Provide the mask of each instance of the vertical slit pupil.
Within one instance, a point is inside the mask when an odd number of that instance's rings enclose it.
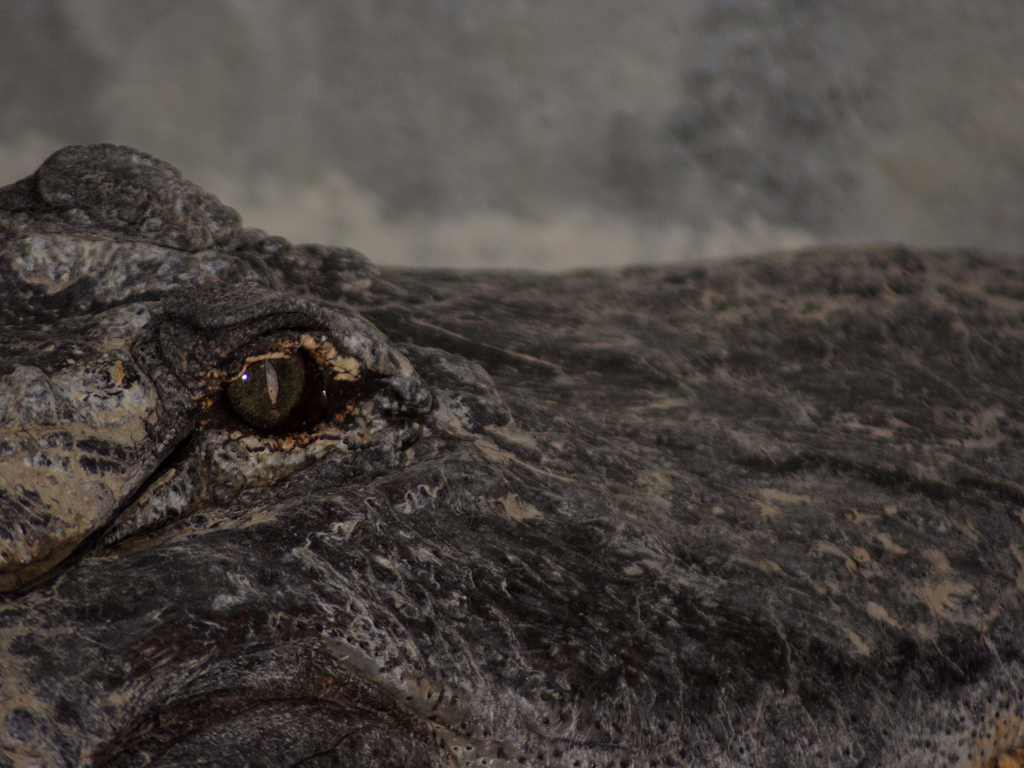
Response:
[[[276,406],[280,388],[280,382],[275,367],[269,359],[263,361],[264,374],[266,381],[268,395],[271,405]]]

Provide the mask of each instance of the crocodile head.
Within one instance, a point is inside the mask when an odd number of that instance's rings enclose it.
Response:
[[[378,271],[352,250],[297,245],[242,227],[238,215],[157,159],[123,146],[67,147],[0,195],[0,766],[359,765],[997,765],[1023,755],[1024,583],[1024,402],[1021,397],[1024,282],[1019,264],[966,253],[927,254],[895,249],[808,253],[716,267],[545,277]]]

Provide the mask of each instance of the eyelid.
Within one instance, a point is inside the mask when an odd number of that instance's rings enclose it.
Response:
[[[307,332],[300,332],[293,335],[284,335],[271,339],[264,339],[247,347],[248,352],[236,353],[235,358],[238,371],[224,379],[224,383],[230,383],[243,375],[252,364],[268,359],[283,359],[292,357],[302,352],[306,353],[312,361],[323,369],[325,376],[340,383],[355,383],[362,379],[364,372],[363,367],[356,358],[339,352],[337,348],[326,335]],[[229,366],[228,371],[232,370],[235,366]]]
[[[223,384],[228,384],[241,379],[246,379],[253,366],[260,363],[266,363],[266,361],[277,359],[285,360],[294,357],[298,354],[302,354],[302,348],[296,344],[295,349],[289,350],[277,349],[270,351],[246,355],[237,365],[239,366],[237,372],[232,375],[226,376],[223,380]]]

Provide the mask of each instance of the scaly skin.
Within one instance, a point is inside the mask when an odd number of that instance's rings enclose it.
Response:
[[[106,145],[63,149],[27,179],[0,191],[0,766],[520,766],[1013,766],[1024,753],[1024,485],[1024,276],[1020,262],[969,252],[923,252],[897,248],[822,250],[719,265],[545,277],[517,274],[378,271],[353,251],[292,244],[242,227],[236,214],[143,152]],[[323,412],[272,435],[248,426],[226,405],[224,390],[251,367],[302,354],[327,393]]]

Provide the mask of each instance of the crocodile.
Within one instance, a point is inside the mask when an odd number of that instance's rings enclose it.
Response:
[[[353,249],[294,244],[243,225],[238,214],[164,162],[128,146],[68,146],[0,194],[0,766],[566,766],[960,766],[1016,768],[1024,762],[1024,261],[968,249],[924,250],[899,246],[827,247],[725,262],[552,275],[377,268]]]

